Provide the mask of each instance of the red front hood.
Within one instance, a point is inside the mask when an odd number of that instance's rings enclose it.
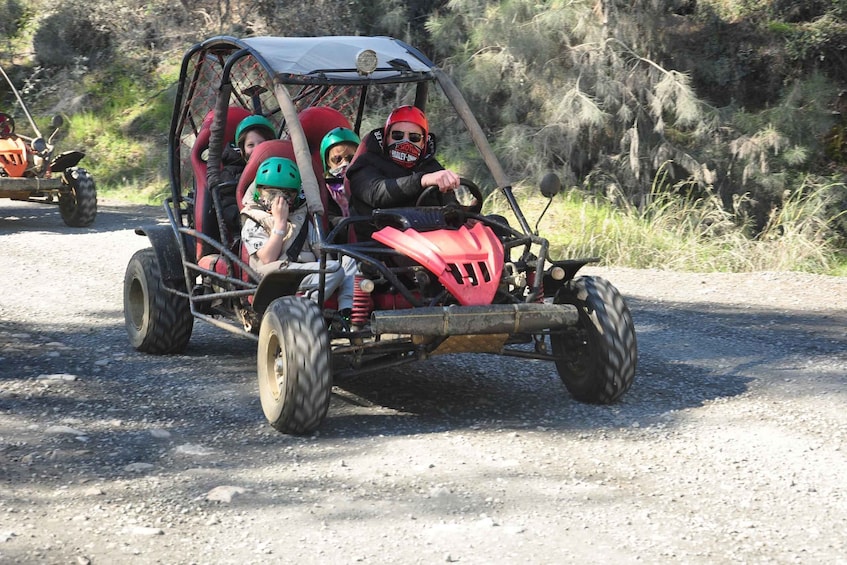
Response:
[[[463,226],[458,229],[442,229],[424,232],[419,232],[409,229],[404,232],[389,226],[374,233],[372,238],[413,259],[437,276],[440,283],[463,305],[486,305],[491,303],[499,285],[503,268],[504,248],[491,229],[479,222],[470,228]]]

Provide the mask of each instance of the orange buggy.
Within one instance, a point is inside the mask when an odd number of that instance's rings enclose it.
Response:
[[[54,116],[51,125],[53,133],[46,139],[42,136],[18,92],[6,73],[0,67],[0,72],[17,100],[30,125],[33,135],[29,136],[17,132],[14,117],[8,113],[0,112],[0,198],[45,203],[58,204],[63,221],[71,227],[84,227],[93,223],[97,210],[96,185],[87,170],[77,166],[85,153],[78,151],[66,151],[54,157],[54,137],[63,123],[61,116]]]

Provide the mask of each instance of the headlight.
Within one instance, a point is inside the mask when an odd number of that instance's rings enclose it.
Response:
[[[553,280],[563,280],[565,276],[565,270],[558,266],[556,266],[549,270],[549,274]]]
[[[356,67],[359,74],[365,76],[371,74],[377,68],[378,60],[375,51],[368,49],[364,49],[357,54],[356,59]]]

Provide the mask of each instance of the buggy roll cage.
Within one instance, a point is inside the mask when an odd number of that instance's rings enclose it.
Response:
[[[261,37],[242,39],[220,35],[194,45],[184,54],[169,135],[168,148],[171,196],[165,200],[165,209],[179,245],[154,245],[158,253],[179,253],[183,269],[162,273],[170,291],[189,299],[193,315],[232,331],[231,326],[199,311],[196,305],[222,298],[241,298],[254,295],[253,308],[261,314],[268,301],[262,287],[271,285],[266,276],[259,284],[238,278],[237,269],[255,281],[260,278],[232,248],[226,236],[218,192],[221,160],[228,132],[227,113],[233,105],[263,113],[278,125],[278,133],[287,130],[301,176],[310,217],[322,241],[319,302],[324,300],[323,292],[327,254],[342,253],[360,261],[373,262],[373,249],[362,244],[339,245],[332,242],[340,227],[327,232],[322,221],[325,212],[307,138],[297,117],[300,110],[320,104],[336,88],[359,89],[356,99],[348,102],[357,133],[361,126],[369,85],[415,84],[415,105],[424,109],[430,84],[436,83],[458,114],[502,195],[506,199],[519,224],[519,229],[506,227],[512,236],[506,248],[540,246],[535,272],[543,273],[549,244],[532,231],[513,194],[511,184],[474,115],[453,81],[420,51],[402,41],[388,37]],[[196,225],[192,186],[205,181],[221,231],[220,241]],[[208,127],[207,179],[197,179],[190,168],[192,144],[203,126]],[[192,294],[192,278],[207,275],[228,285],[231,289],[202,296]],[[198,264],[205,247],[226,258],[228,265],[225,275]],[[370,51],[377,61],[372,70],[363,74],[357,63],[360,54]],[[279,277],[273,284],[296,288],[296,282]],[[541,276],[533,282],[533,296],[541,295]],[[397,279],[393,272],[379,269],[390,282]],[[147,232],[148,237],[161,241],[168,236]],[[261,84],[248,84],[250,77],[261,79]],[[342,226],[363,217],[344,219]],[[477,215],[478,220],[491,224],[487,218]],[[191,237],[196,245],[188,245]]]
[[[248,56],[256,60],[272,78],[278,106],[273,112],[281,111],[297,154],[309,152],[296,117],[296,103],[301,102],[310,94],[315,94],[311,101],[300,106],[306,107],[319,100],[322,94],[305,88],[295,101],[283,85],[297,85],[305,87],[353,86],[363,87],[356,113],[356,132],[360,127],[368,85],[407,83],[417,83],[415,105],[424,109],[429,83],[436,82],[457,111],[495,182],[515,214],[522,230],[529,235],[533,232],[514,199],[509,179],[493,152],[483,131],[457,87],[447,75],[417,49],[400,40],[388,37],[353,37],[287,38],[265,37],[242,39],[220,35],[193,46],[183,58],[181,75],[186,76],[190,62],[198,55],[216,57],[224,64],[211,131],[208,162],[214,176],[217,172],[224,143],[223,122],[232,94],[231,71],[240,59]],[[191,115],[191,107],[184,106],[181,113],[174,113],[169,136],[169,166],[174,199],[178,200],[181,194],[180,178],[182,165],[176,140],[180,123],[190,120],[196,131],[199,127],[197,116]],[[310,177],[309,168],[303,165],[309,162],[303,154],[304,162],[297,165],[304,174],[304,187],[310,212],[322,212],[317,185]],[[355,56],[365,48],[376,51],[380,65],[369,75],[363,76],[357,71]],[[182,107],[182,101],[192,96],[202,69],[198,65],[191,80],[180,82],[175,101],[176,108]],[[330,67],[319,57],[313,58],[326,64],[319,66],[306,66],[311,60],[306,55],[321,44],[340,64]],[[256,111],[257,97],[250,104]],[[356,47],[355,53],[343,47]],[[389,57],[383,64],[383,57]]]

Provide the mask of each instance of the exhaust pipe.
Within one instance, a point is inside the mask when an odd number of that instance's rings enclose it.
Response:
[[[371,329],[375,335],[386,334],[401,334],[447,336],[455,335],[532,333],[551,328],[558,328],[575,325],[578,321],[578,314],[575,306],[563,304],[520,303],[500,305],[428,307],[409,309],[376,311],[372,314]]]

